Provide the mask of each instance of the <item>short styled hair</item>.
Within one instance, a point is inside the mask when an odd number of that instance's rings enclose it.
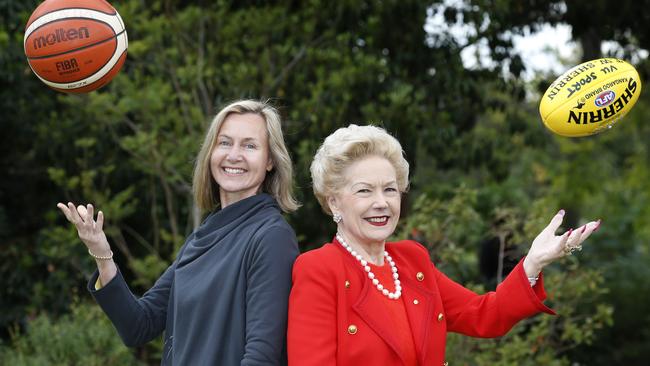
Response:
[[[201,211],[211,211],[220,205],[219,196],[219,186],[212,176],[210,165],[211,154],[217,139],[218,132],[226,118],[232,113],[243,114],[250,113],[257,114],[265,120],[268,140],[269,154],[274,168],[267,173],[261,187],[262,191],[274,197],[283,211],[288,212],[295,211],[299,206],[293,194],[293,173],[292,162],[284,142],[280,116],[277,110],[267,102],[252,100],[240,100],[232,103],[223,108],[213,119],[209,127],[200,150],[197,156],[194,171],[192,188],[195,201]]]
[[[356,161],[368,156],[378,156],[387,159],[395,169],[398,188],[402,194],[408,190],[408,184],[409,165],[404,156],[404,152],[398,140],[381,128],[372,125],[362,126],[352,124],[347,127],[338,129],[326,138],[316,153],[310,168],[314,193],[324,211],[328,214],[332,214],[326,199],[338,192],[345,183],[343,175],[346,168]]]

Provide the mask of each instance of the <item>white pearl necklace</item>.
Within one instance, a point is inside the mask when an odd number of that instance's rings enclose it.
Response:
[[[349,246],[339,233],[337,233],[336,237],[340,244],[354,257],[359,261],[371,281],[382,294],[390,299],[399,299],[401,295],[401,283],[399,279],[398,270],[392,258],[387,251],[384,251],[384,255],[390,266],[394,282],[395,292],[389,292],[379,281],[371,270],[371,268],[366,260],[359,254]]]

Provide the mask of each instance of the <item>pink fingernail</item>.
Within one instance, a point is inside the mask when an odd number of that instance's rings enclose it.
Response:
[[[597,225],[593,231],[595,232],[596,231],[599,229],[601,222],[600,218],[597,222]]]
[[[568,232],[568,235],[566,236],[570,237],[572,233],[573,229],[572,227]]]
[[[563,210],[562,208],[558,213],[559,215],[564,216],[565,212],[564,208]]]

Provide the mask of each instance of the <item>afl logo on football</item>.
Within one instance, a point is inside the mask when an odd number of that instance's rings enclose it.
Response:
[[[610,90],[600,93],[594,100],[594,102],[597,107],[603,107],[608,105],[614,101],[615,99],[615,95],[614,91]]]

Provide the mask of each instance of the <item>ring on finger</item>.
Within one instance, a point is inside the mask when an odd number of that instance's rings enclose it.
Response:
[[[563,248],[563,252],[567,255],[571,255],[576,251],[580,251],[582,250],[582,246],[580,245],[573,246],[566,244],[564,250]]]

